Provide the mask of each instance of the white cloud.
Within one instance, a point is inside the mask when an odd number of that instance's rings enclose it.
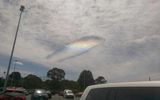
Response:
[[[26,10],[23,15],[20,29],[19,33],[16,47],[14,55],[19,58],[26,59],[37,63],[42,64],[47,67],[54,65],[61,65],[61,67],[67,70],[71,69],[76,72],[80,71],[84,69],[89,69],[93,71],[95,77],[99,75],[103,75],[107,78],[112,81],[143,80],[144,77],[154,73],[158,73],[160,62],[156,59],[159,59],[160,35],[160,15],[159,11],[160,7],[160,2],[156,0],[96,0],[37,0],[26,0]],[[10,54],[11,47],[18,19],[19,1],[17,0],[13,1],[9,0],[1,0],[0,5],[0,53],[8,55]],[[106,41],[102,45],[98,46],[86,53],[82,55],[65,61],[60,63],[54,63],[46,58],[46,56],[57,50],[64,47],[69,43],[73,41],[86,36],[96,36],[104,38]],[[143,78],[139,78],[140,75]]]

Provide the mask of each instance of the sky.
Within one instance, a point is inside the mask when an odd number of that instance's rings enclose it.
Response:
[[[21,4],[25,5],[25,10],[23,13],[15,50],[11,70],[13,72],[14,61],[17,60],[23,64],[16,64],[16,70],[21,72],[24,76],[28,74],[35,74],[41,77],[45,77],[48,70],[54,67],[57,67],[65,70],[67,79],[73,80],[77,80],[80,73],[84,69],[92,71],[93,77],[103,76],[110,82],[142,81],[147,81],[149,76],[150,76],[152,80],[160,80],[160,41],[160,0],[0,0],[0,75],[3,75],[3,72],[7,69],[10,54],[13,42],[20,11],[19,10]]]

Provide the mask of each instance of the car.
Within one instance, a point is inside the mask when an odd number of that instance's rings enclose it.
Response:
[[[84,92],[80,100],[160,100],[160,81],[156,82],[138,82],[122,83],[114,83],[99,85],[95,85],[87,87],[87,88]]]
[[[74,95],[77,97],[81,97],[83,94],[83,92],[79,92]]]
[[[0,94],[0,100],[26,100],[26,95],[24,89],[16,88],[7,88],[4,92]]]
[[[72,90],[67,89],[63,91],[65,92],[63,94],[64,98],[74,98],[74,92],[73,94]]]
[[[48,95],[46,91],[47,90],[41,89],[36,89],[32,95],[31,96],[31,100],[48,100],[49,98],[48,99]]]
[[[60,96],[64,96],[64,91],[59,91],[58,94]]]
[[[48,98],[51,99],[52,97],[52,95],[51,90],[50,92],[49,90],[45,92],[48,94]]]
[[[58,94],[58,92],[54,90],[51,90],[51,94],[53,95]]]
[[[28,89],[27,92],[28,90],[28,94],[33,94],[34,92],[34,90]]]

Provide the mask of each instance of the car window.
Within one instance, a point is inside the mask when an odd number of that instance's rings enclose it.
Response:
[[[110,92],[108,88],[104,89],[93,89],[89,92],[87,97],[86,100],[160,100],[160,88],[123,88],[115,89],[117,88],[112,88],[111,87]]]
[[[109,94],[108,89],[92,89],[89,93],[86,99],[87,100],[107,100],[108,98],[108,92]]]
[[[116,90],[115,97],[116,95],[115,99],[116,98],[115,100],[160,100],[160,88],[124,88]]]
[[[71,91],[67,91],[67,93],[74,93]]]

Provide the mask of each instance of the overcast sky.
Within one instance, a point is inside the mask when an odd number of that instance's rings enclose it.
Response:
[[[17,70],[26,73],[30,73],[38,75],[42,77],[46,76],[46,72],[53,67],[63,68],[66,72],[66,78],[76,80],[83,69],[91,70],[95,78],[101,75],[105,77],[109,82],[132,81],[139,81],[148,80],[149,75],[154,80],[160,79],[160,8],[160,0],[29,0],[23,1],[26,8],[23,14],[13,60],[17,59],[24,64],[22,65],[17,65]],[[0,66],[1,74],[7,67],[10,53],[16,29],[19,13],[19,8],[22,1],[18,0],[0,0]]]

